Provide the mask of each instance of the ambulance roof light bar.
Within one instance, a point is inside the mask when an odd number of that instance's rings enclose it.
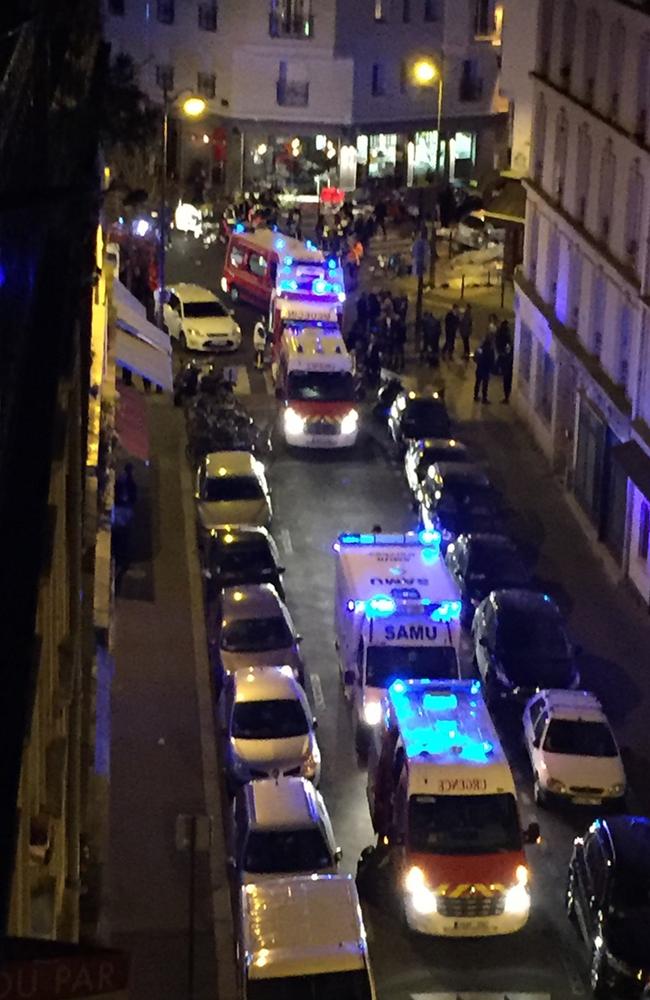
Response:
[[[441,535],[439,531],[425,529],[418,532],[397,533],[393,534],[385,533],[344,533],[340,534],[337,541],[340,546],[357,545],[390,545],[394,546],[405,545],[417,545],[435,547],[439,547],[441,540]]]
[[[463,725],[467,718],[474,718],[475,696],[481,688],[478,681],[459,681],[450,685],[448,681],[397,680],[389,688],[388,697],[395,714],[408,758],[452,755],[477,764],[487,764],[496,750],[492,740],[485,738],[479,726]],[[470,713],[464,711],[465,700]]]

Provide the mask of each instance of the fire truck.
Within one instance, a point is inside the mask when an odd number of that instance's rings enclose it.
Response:
[[[363,755],[367,750],[370,730],[379,724],[381,717],[381,700],[392,681],[401,678],[459,678],[459,661],[461,596],[440,552],[440,535],[436,530],[400,534],[341,533],[334,545],[336,565],[335,616],[336,647],[345,694],[353,706],[357,751]]]
[[[424,934],[465,937],[506,934],[518,931],[527,923],[530,907],[529,872],[524,853],[524,844],[537,842],[540,830],[535,822],[522,832],[512,774],[486,707],[478,681],[398,680],[391,685],[382,704],[382,723],[375,731],[369,758],[367,791],[371,817],[381,845],[390,852],[391,871],[403,898],[405,918],[409,927]]]

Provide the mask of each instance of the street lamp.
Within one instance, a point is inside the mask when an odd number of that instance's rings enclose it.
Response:
[[[422,87],[428,87],[437,82],[438,87],[437,116],[437,135],[436,166],[438,170],[440,163],[441,129],[443,93],[444,84],[442,68],[429,58],[422,58],[415,62],[412,68],[412,79],[415,86]],[[443,170],[445,165],[443,162]]]
[[[186,91],[171,96],[168,89],[164,87],[163,94],[162,153],[162,166],[159,221],[159,272],[158,276],[159,292],[157,315],[159,328],[164,329],[164,299],[165,277],[166,243],[166,187],[168,152],[168,135],[169,113],[170,107],[177,106],[188,119],[198,118],[204,113],[207,107],[207,102],[201,97]],[[189,93],[180,104],[183,93]]]

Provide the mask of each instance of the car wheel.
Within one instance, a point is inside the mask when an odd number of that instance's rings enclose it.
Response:
[[[188,350],[187,340],[184,332],[181,332],[179,338],[179,344],[182,351],[187,352]]]
[[[590,970],[590,981],[592,993],[595,1000],[606,1000],[611,997],[611,994],[607,980],[607,959],[603,952],[594,949]]]
[[[230,298],[233,303],[237,303],[239,299],[239,293],[237,288],[233,285],[231,285],[230,292]]]
[[[547,797],[546,793],[542,788],[537,774],[534,775],[534,800],[536,805],[540,808],[546,808],[547,804]]]

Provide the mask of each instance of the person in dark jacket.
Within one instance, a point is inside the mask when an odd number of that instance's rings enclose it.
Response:
[[[499,329],[497,336],[497,367],[502,379],[504,396],[501,402],[508,405],[512,387],[513,371],[513,342],[509,324],[505,320]]]
[[[473,322],[471,304],[467,303],[460,319],[459,328],[459,332],[462,342],[464,359],[469,361],[470,355],[470,339],[472,332],[472,326]]]
[[[378,296],[372,291],[368,296],[368,320],[371,330],[378,322],[381,311],[381,304]]]
[[[374,205],[374,217],[377,229],[381,229],[386,240],[387,238],[386,222],[387,210],[387,206],[381,199]]]
[[[458,332],[460,323],[460,314],[458,304],[454,304],[445,316],[444,322],[445,332],[445,340],[441,356],[453,359],[454,353],[456,336]]]
[[[478,402],[480,394],[483,403],[489,403],[488,394],[489,381],[495,364],[495,354],[492,335],[488,332],[484,339],[475,353],[474,357],[476,365],[476,376],[474,390],[474,400]]]
[[[368,322],[368,297],[366,292],[362,292],[357,301],[356,306],[357,322],[360,328],[364,330],[366,329]]]
[[[422,359],[427,360],[430,367],[434,367],[439,365],[440,353],[440,342],[442,330],[440,320],[430,312],[426,312],[423,316],[423,322]]]
[[[405,319],[400,314],[393,321],[393,366],[394,370],[400,372],[404,370],[405,364],[405,347],[407,332]]]

